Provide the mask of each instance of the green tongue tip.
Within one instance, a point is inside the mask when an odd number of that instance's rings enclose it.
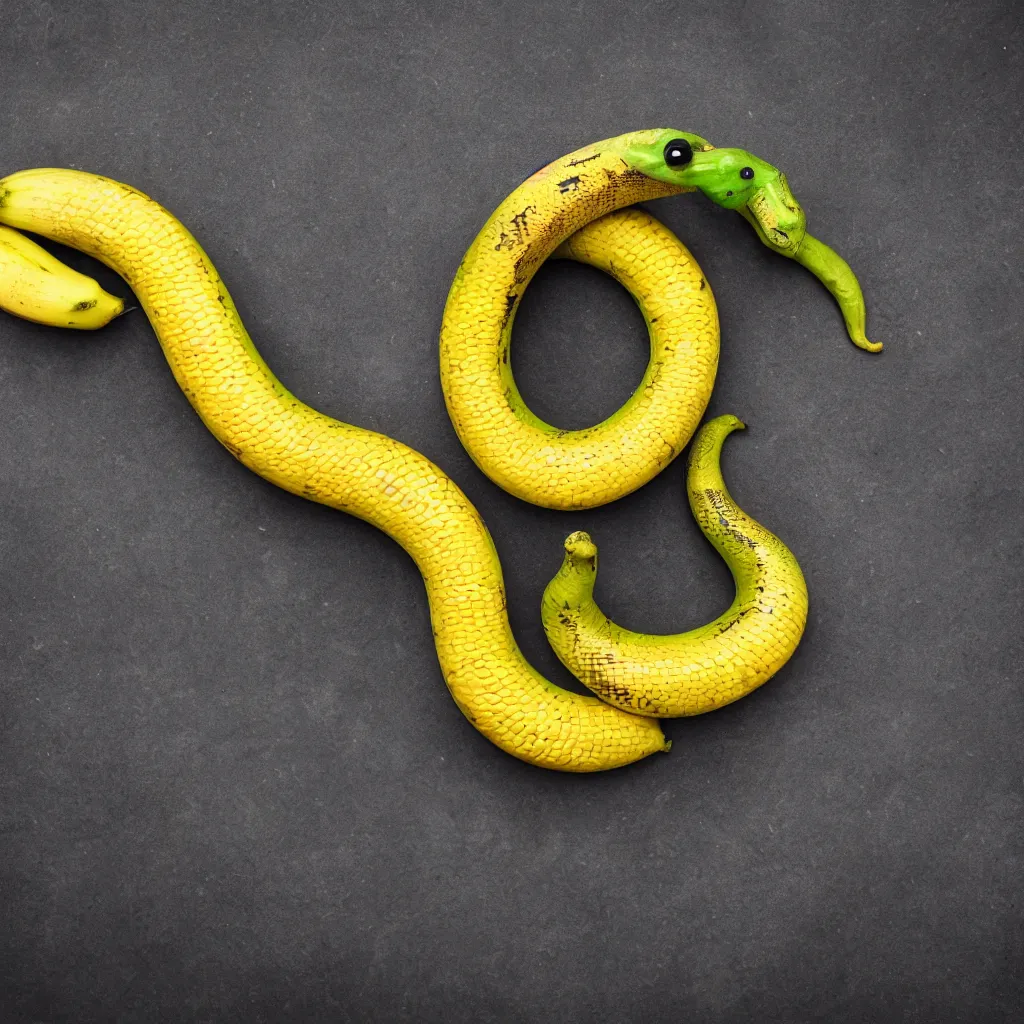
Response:
[[[806,233],[804,239],[792,258],[813,273],[834,296],[842,312],[850,339],[859,348],[876,353],[882,350],[883,344],[869,341],[865,334],[866,311],[862,291],[855,275],[847,263],[837,253],[824,243]]]

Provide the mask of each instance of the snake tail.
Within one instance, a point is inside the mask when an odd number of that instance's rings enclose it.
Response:
[[[735,583],[735,597],[728,610],[702,627],[677,635],[650,635],[622,629],[603,614],[592,596],[597,573],[598,550],[588,534],[578,531],[566,539],[563,564],[546,589],[542,601],[542,617],[548,640],[563,664],[589,688],[609,703],[647,717],[681,717],[709,712],[741,698],[770,679],[794,653],[803,633],[809,608],[805,580],[793,553],[773,534],[744,512],[727,491],[719,463],[724,438],[744,425],[734,415],[716,417],[700,429],[691,448],[687,478],[690,508],[701,530],[730,567]]]
[[[104,177],[73,170],[40,169],[16,173],[0,181],[0,222],[82,250],[116,270],[129,284],[148,317],[179,386],[215,438],[249,469],[288,491],[365,519],[388,534],[410,554],[424,577],[439,663],[452,696],[471,724],[501,749],[536,766],[565,771],[586,772],[619,767],[669,747],[657,723],[597,700],[562,690],[540,675],[524,658],[510,630],[500,562],[481,517],[456,484],[426,457],[394,439],[328,417],[300,401],[278,381],[256,349],[215,267],[190,233],[172,214],[138,190]]]

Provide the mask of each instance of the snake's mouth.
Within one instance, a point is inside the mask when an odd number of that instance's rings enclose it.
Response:
[[[792,258],[799,249],[806,233],[806,216],[790,190],[785,175],[780,171],[777,176],[763,185],[754,192],[739,211],[755,228],[764,244],[783,255]]]

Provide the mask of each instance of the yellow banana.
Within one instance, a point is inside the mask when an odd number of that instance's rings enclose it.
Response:
[[[597,548],[587,534],[579,531],[566,539],[564,564],[546,589],[542,603],[542,619],[550,643],[565,666],[601,698],[621,708],[652,717],[678,717],[704,713],[738,700],[771,678],[793,654],[803,634],[808,610],[808,594],[800,567],[787,546],[739,508],[727,490],[720,469],[720,453],[725,436],[744,425],[734,416],[721,416],[706,423],[695,437],[689,458],[688,487],[690,507],[701,530],[729,565],[736,583],[736,596],[729,609],[709,624],[689,632],[671,636],[641,634],[621,628],[604,616],[592,598],[597,569]]]
[[[87,330],[93,330],[104,326],[123,311],[124,304],[122,300],[105,292],[96,281],[69,268],[37,244],[9,227],[0,226],[0,308],[22,318],[47,325]]]
[[[368,520],[402,545],[415,560],[425,580],[438,656],[445,679],[458,705],[475,727],[503,750],[545,768],[582,772],[615,768],[669,747],[656,721],[629,714],[591,697],[566,692],[543,678],[523,657],[509,628],[501,569],[492,541],[480,517],[456,484],[423,456],[394,439],[329,418],[299,401],[276,379],[253,345],[213,264],[182,224],[153,200],[124,184],[79,171],[45,169],[19,172],[0,181],[0,223],[32,231],[95,256],[124,276],[145,310],[178,383],[214,436],[241,462],[279,487]]]

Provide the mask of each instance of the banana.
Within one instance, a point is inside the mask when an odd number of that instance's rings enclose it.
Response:
[[[124,310],[123,300],[109,294],[94,280],[66,266],[37,244],[11,228],[0,225],[0,307],[13,315],[45,325],[93,331],[104,326]]]
[[[637,714],[654,717],[675,717],[702,714],[738,700],[771,678],[793,654],[803,634],[808,612],[807,587],[796,559],[784,543],[740,509],[727,490],[720,470],[720,453],[725,437],[744,426],[735,416],[720,416],[704,425],[693,442],[689,460],[688,489],[691,510],[701,530],[728,564],[736,584],[736,596],[729,609],[709,624],[683,634],[661,636],[638,633],[621,628],[605,617],[592,598],[597,569],[597,548],[587,533],[577,532],[566,539],[563,565],[546,589],[542,601],[542,617],[548,640],[564,665],[603,700]]]
[[[769,678],[796,648],[806,620],[807,598],[802,575],[788,548],[734,505],[717,468],[722,440],[740,421],[721,417],[700,431],[690,463],[690,507],[737,577],[737,597],[731,609],[709,626],[677,639],[629,633],[606,621],[591,599],[597,549],[584,533],[569,538],[564,566],[545,596],[545,626],[563,661],[607,702],[558,689],[524,660],[509,627],[500,562],[480,516],[454,482],[424,456],[391,438],[332,419],[302,403],[277,380],[254,346],[213,264],[179,220],[151,199],[125,184],[77,171],[40,168],[0,180],[0,224],[37,233],[95,256],[123,276],[144,308],[179,385],[216,439],[247,467],[284,489],[365,519],[395,539],[415,560],[425,581],[439,663],[451,694],[471,724],[501,749],[533,765],[582,773],[615,768],[669,748],[655,717],[705,712],[740,697]],[[456,274],[444,312],[440,343],[441,379],[451,419],[473,460],[493,481],[527,501],[555,508],[590,508],[639,488],[679,454],[703,414],[718,363],[718,320],[708,283],[679,239],[643,211],[622,209],[639,201],[696,190],[750,220],[763,244],[815,272],[840,303],[852,341],[865,348],[863,297],[847,264],[806,232],[804,216],[781,172],[741,149],[716,149],[699,136],[659,128],[633,133],[580,149],[538,171],[500,205],[473,242]],[[538,420],[521,402],[508,361],[512,322],[526,285],[544,260],[551,255],[582,260],[608,271],[637,297],[651,331],[651,361],[639,392],[607,421],[585,431],[563,431]],[[52,308],[37,279],[56,270],[24,255],[34,243],[6,231],[8,264],[0,263],[0,284],[13,311],[25,316]],[[121,309],[118,299],[89,292],[85,319],[31,316],[65,326],[99,326]],[[30,279],[17,268],[34,265]]]
[[[499,558],[479,514],[453,480],[421,454],[387,436],[332,419],[299,401],[277,380],[254,346],[216,269],[193,237],[171,213],[135,189],[103,177],[72,170],[43,169],[19,172],[0,181],[0,222],[37,233],[95,256],[122,275],[146,312],[178,384],[214,436],[247,467],[283,489],[365,519],[395,539],[415,560],[425,580],[439,662],[452,696],[471,724],[501,749],[531,764],[562,771],[587,772],[619,767],[670,747],[657,722],[616,709],[596,698],[563,691],[540,675],[525,659],[511,634]]]

